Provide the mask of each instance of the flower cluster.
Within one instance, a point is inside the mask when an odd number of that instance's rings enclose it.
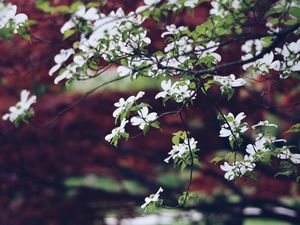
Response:
[[[163,90],[163,91],[158,93],[155,97],[155,99],[162,98],[165,103],[168,99],[172,99],[179,103],[188,100],[190,101],[195,98],[195,91],[193,90],[191,90],[191,83],[189,80],[177,81],[172,84],[171,80],[164,80],[161,82],[161,86]]]
[[[299,53],[300,51],[300,40],[296,41],[298,42],[293,42],[286,44],[281,48],[275,48],[275,55],[273,51],[269,53],[265,54],[262,58],[258,59],[253,62],[247,63],[243,65],[243,69],[246,70],[250,69],[254,71],[257,71],[264,75],[264,74],[268,74],[270,70],[280,71],[280,78],[285,79],[291,75],[294,71],[300,71]],[[242,56],[242,60],[247,60],[252,58],[260,53],[261,53],[263,47],[262,40],[257,39],[255,40],[251,40],[247,41],[243,46],[242,44],[242,51],[248,54]],[[276,55],[281,60],[274,60]],[[252,49],[255,44],[255,49],[254,54]]]
[[[6,4],[1,1],[0,2],[0,30],[4,28],[13,28],[13,33],[18,33],[18,31],[25,23],[28,19],[27,15],[23,13],[21,13],[17,14],[17,6],[10,3]]]
[[[74,55],[73,60],[62,69],[55,80],[55,84],[64,79],[88,79],[88,78],[96,75],[99,68],[96,62],[96,59],[103,59],[109,62],[111,62],[132,56],[130,61],[132,65],[126,65],[131,68],[130,72],[136,66],[143,64],[143,61],[139,60],[134,60],[134,52],[138,49],[143,48],[151,43],[150,39],[146,37],[147,31],[139,26],[145,19],[141,16],[137,16],[132,12],[126,15],[122,9],[118,9],[117,11],[113,11],[107,15],[98,13],[98,9],[92,7],[87,10],[84,6],[80,6],[70,19],[61,27],[61,31],[66,37],[76,32],[81,32],[81,38],[79,42],[74,43],[73,48],[66,51],[61,49],[61,53],[57,55],[56,65],[48,72],[51,75],[60,69],[63,63],[72,55]]]
[[[158,117],[156,112],[149,113],[149,109],[147,104],[143,103],[138,104],[137,102],[145,93],[141,91],[135,96],[131,96],[126,99],[120,97],[119,101],[114,104],[117,108],[113,111],[113,116],[116,120],[117,123],[118,118],[121,122],[121,125],[118,127],[113,129],[112,132],[105,137],[105,140],[117,146],[119,139],[124,138],[128,139],[129,135],[125,130],[125,126],[129,121],[129,117],[131,113],[137,113],[137,116],[133,116],[130,120],[132,126],[138,126],[145,134],[151,126],[159,129],[159,123],[156,121]]]
[[[231,9],[237,10],[241,8],[241,5],[242,1],[240,0],[223,0],[221,1],[211,1],[211,5],[212,7],[209,12],[211,16],[212,15],[216,15],[219,16],[223,18],[228,15],[229,11],[228,12],[228,8],[233,8]]]
[[[190,164],[190,161],[189,156],[190,158],[190,151],[194,153],[198,150],[197,148],[197,144],[198,142],[193,138],[189,138],[191,139],[184,139],[183,143],[181,143],[172,146],[172,150],[167,154],[171,155],[165,159],[164,162],[169,163],[170,159],[174,160],[174,162],[182,162],[182,161],[187,164]],[[189,161],[185,161],[188,160],[189,159],[189,160]]]
[[[242,176],[248,172],[252,172],[255,167],[257,162],[261,162],[269,165],[271,159],[269,158],[272,156],[277,157],[281,159],[289,160],[295,164],[300,164],[300,154],[295,154],[291,153],[288,146],[276,147],[276,143],[284,143],[287,141],[284,139],[277,139],[270,133],[268,133],[266,129],[272,127],[277,127],[277,125],[269,123],[269,121],[261,121],[251,127],[256,133],[255,144],[248,144],[246,147],[246,154],[244,156],[243,160],[235,160],[231,165],[226,161],[220,167],[223,171],[227,172],[224,174],[225,179],[232,180],[241,176]]]
[[[240,78],[236,79],[234,74],[230,74],[229,76],[218,76],[216,75],[213,77],[214,81],[218,82],[222,86],[220,87],[222,94],[226,94],[230,97],[229,98],[234,94],[233,89],[233,87],[238,87],[243,86],[247,83],[246,82],[243,78]]]

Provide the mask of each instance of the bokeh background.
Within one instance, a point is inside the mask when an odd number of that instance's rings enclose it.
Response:
[[[176,205],[178,196],[187,188],[189,177],[189,170],[181,171],[163,162],[171,148],[171,134],[182,129],[179,116],[172,115],[166,116],[160,119],[162,130],[151,130],[147,136],[139,136],[120,143],[118,148],[111,147],[104,139],[114,126],[114,121],[111,115],[114,109],[113,104],[121,97],[127,97],[141,90],[146,91],[145,101],[154,106],[153,110],[160,113],[166,110],[161,101],[153,99],[160,87],[160,81],[155,82],[144,78],[132,83],[128,80],[114,83],[90,95],[81,103],[44,128],[37,127],[46,124],[75,102],[98,83],[104,82],[116,76],[116,66],[95,80],[76,83],[70,90],[66,90],[63,83],[54,86],[53,77],[48,76],[48,71],[54,64],[53,57],[63,48],[69,48],[77,36],[64,41],[59,29],[69,17],[58,14],[50,15],[36,8],[34,0],[16,0],[11,2],[18,6],[18,12],[24,12],[36,23],[31,26],[31,41],[26,41],[18,36],[9,41],[0,40],[0,114],[4,115],[9,107],[17,102],[21,89],[27,89],[38,96],[38,103],[33,106],[36,114],[32,120],[32,124],[24,125],[17,129],[8,122],[0,121],[0,225],[67,225],[134,224],[139,225],[156,224],[212,224],[277,225],[300,224],[300,213],[299,186],[295,181],[295,177],[273,177],[279,164],[274,158],[271,165],[258,165],[257,179],[243,178],[235,182],[227,182],[218,166],[210,162],[215,154],[224,155],[230,148],[226,140],[218,137],[220,125],[215,118],[215,112],[209,101],[202,96],[198,96],[193,107],[183,113],[192,135],[197,139],[200,150],[201,165],[195,169],[191,190],[200,194],[196,202],[185,209],[162,209],[155,215],[145,215],[140,208],[146,196],[163,186],[165,190],[162,195],[167,205]],[[299,121],[299,86],[294,79],[282,80],[275,78],[259,78],[255,79],[248,74],[243,75],[251,85],[238,90],[232,101],[228,102],[221,98],[217,102],[226,113],[228,109],[235,114],[242,111],[249,115],[245,120],[251,124],[263,119],[268,119],[280,125],[276,136],[285,138],[299,150],[299,134],[283,133],[293,124]],[[162,48],[164,43],[160,36],[166,24],[172,22],[178,25],[186,25],[192,28],[206,20],[210,6],[207,2],[195,9],[193,13],[183,12],[182,16],[167,19],[159,25],[149,20],[144,24],[149,30],[153,50]],[[127,13],[143,3],[140,1],[117,1],[108,1],[101,9],[104,14],[122,7]],[[228,48],[222,48],[223,62],[240,58],[239,43]],[[71,5],[74,1],[68,0],[49,1],[54,5]],[[224,71],[224,75],[231,73],[241,74],[241,70],[239,68],[229,71]],[[168,110],[176,109],[177,105],[171,103],[166,106]],[[212,89],[212,94],[218,99],[218,89]],[[137,134],[138,130],[132,129],[131,134]]]

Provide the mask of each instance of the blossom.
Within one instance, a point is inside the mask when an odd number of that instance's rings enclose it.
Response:
[[[247,124],[245,123],[241,123],[241,119],[242,121],[246,116],[243,111],[235,117],[234,116],[232,113],[229,113],[226,117],[227,123],[223,124],[221,127],[220,133],[219,136],[222,137],[229,137],[229,140],[233,140],[234,136],[239,137],[239,133],[243,133],[248,130]],[[229,127],[228,125],[229,123]]]
[[[255,163],[252,162],[252,157],[246,156],[244,157],[244,161],[237,161],[232,165],[225,161],[223,165],[220,166],[221,169],[227,173],[224,174],[224,178],[228,180],[232,180],[243,175],[247,172],[249,171],[250,173],[255,167]]]
[[[172,84],[171,80],[164,80],[161,82],[161,86],[163,90],[163,91],[158,93],[155,97],[155,99],[160,98],[164,98],[169,95],[171,95],[172,89]]]
[[[255,55],[259,54],[263,48],[263,43],[260,39],[256,39],[254,40],[248,40],[241,46],[241,50],[246,53],[250,53],[254,52],[252,50],[254,46],[255,48]]]
[[[164,49],[164,50],[166,53],[171,52],[175,50],[178,51],[178,55],[180,55],[191,52],[193,48],[191,44],[193,42],[190,38],[186,36],[182,36],[179,40],[175,40],[175,41],[168,44]]]
[[[75,50],[71,48],[69,49],[61,49],[59,54],[57,54],[54,58],[54,62],[55,60],[56,65],[51,68],[49,72],[49,75],[52,76],[53,74],[54,73],[61,68],[62,64],[66,61],[67,61],[70,56],[76,52],[73,51]]]
[[[130,121],[133,126],[140,126],[138,127],[142,130],[144,130],[145,127],[151,125],[149,124],[157,119],[157,113],[153,112],[149,114],[149,110],[146,106],[142,108],[138,111],[138,116],[136,117],[132,117]]]
[[[116,136],[117,138],[120,137],[124,132],[125,134],[125,126],[128,122],[129,121],[125,119],[124,118],[121,122],[120,126],[113,129],[111,133],[112,134],[109,134],[105,136],[105,140],[109,142],[113,142],[112,141]]]
[[[23,13],[17,14],[16,15],[17,9],[17,5],[7,4],[0,2],[0,29],[5,28],[3,27],[8,27],[10,21],[13,21],[14,31],[14,33],[17,33],[18,30],[28,19],[27,15]]]
[[[158,93],[155,97],[155,99],[162,98],[170,97],[174,99],[177,102],[181,102],[185,100],[186,99],[192,98],[193,99],[195,98],[194,93],[195,95],[195,92],[189,88],[190,82],[189,80],[183,81],[176,81],[172,86],[171,81],[171,80],[165,80],[161,82],[161,86],[163,90],[163,91]]]
[[[293,163],[298,164],[300,164],[300,154],[295,154],[291,153],[289,149],[287,148],[289,147],[284,146],[282,149],[282,151],[277,157],[281,159],[290,159]]]
[[[202,58],[208,56],[208,55],[214,57],[215,59],[215,63],[220,62],[221,60],[221,56],[213,51],[216,51],[218,49],[219,43],[217,43],[213,41],[209,41],[206,46],[207,47],[201,46],[197,46],[196,45],[195,50],[200,58]]]
[[[236,176],[236,173],[237,169],[236,165],[230,165],[229,163],[225,162],[224,163],[224,164],[220,166],[221,169],[226,172],[224,175],[225,179],[229,180],[233,180]]]
[[[196,146],[198,142],[193,138],[188,139],[190,140],[186,139],[185,138],[184,143],[181,143],[177,145],[173,145],[172,150],[167,154],[171,155],[165,159],[164,162],[169,163],[169,161],[172,157],[173,160],[177,158],[181,158],[183,157],[185,153],[190,152],[191,149],[192,153],[194,151],[197,149],[197,146]]]
[[[193,8],[197,5],[199,1],[197,0],[187,0],[184,2],[184,6],[186,7],[190,7]]]
[[[213,79],[217,82],[221,84],[222,85],[221,89],[227,87],[237,87],[245,85],[246,81],[242,78],[235,79],[235,75],[233,74],[228,75],[230,76],[219,76],[215,75]]]
[[[138,14],[144,12],[145,10],[152,9],[154,8],[155,4],[157,4],[162,0],[144,0],[144,2],[146,5],[141,6],[137,8],[135,12]]]
[[[26,90],[22,90],[20,96],[20,100],[15,106],[11,106],[9,109],[9,113],[3,115],[2,119],[4,120],[8,120],[8,119],[12,122],[16,121],[19,117],[25,114],[30,108],[32,104],[36,103],[36,96],[34,95],[29,98],[30,92]]]
[[[160,193],[163,192],[163,189],[160,187],[158,191],[154,194],[149,195],[151,196],[145,198],[145,203],[140,207],[144,209],[148,205],[153,202],[157,202],[159,201]]]
[[[258,123],[252,126],[252,129],[256,129],[258,127],[279,127],[275,124],[269,123],[269,121],[265,120],[266,121],[261,121]]]
[[[131,96],[129,97],[125,100],[124,98],[120,98],[119,101],[114,104],[117,108],[113,113],[113,117],[117,118],[121,113],[130,109],[134,103],[136,101],[142,97],[144,96],[145,92],[140,91],[136,96]]]
[[[71,29],[71,28],[75,27],[78,22],[77,22],[76,18],[80,18],[85,20],[88,21],[94,20],[98,20],[100,17],[96,8],[93,7],[89,8],[86,12],[86,9],[84,5],[80,5],[77,10],[74,14],[72,18],[63,25],[60,30],[61,33],[65,33],[66,31]]]
[[[132,73],[132,69],[129,68],[124,66],[119,66],[117,69],[117,74],[118,72],[119,76],[124,77],[122,76],[127,76]]]
[[[183,26],[181,26],[177,28],[176,25],[172,24],[171,25],[167,25],[166,28],[167,31],[162,33],[161,36],[163,38],[167,35],[174,35],[178,34],[185,29],[187,29]]]

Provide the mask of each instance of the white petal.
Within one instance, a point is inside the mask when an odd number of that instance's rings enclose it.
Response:
[[[157,119],[157,113],[153,112],[154,113],[150,113],[147,117],[148,122],[149,121],[153,121]]]
[[[130,74],[131,74],[132,70],[130,68],[123,66],[119,66],[117,70],[117,72],[119,75],[120,76],[126,76]]]
[[[29,96],[30,92],[26,90],[22,90],[20,96],[20,101],[23,103],[25,103],[27,100]]]
[[[61,27],[60,31],[63,35],[67,30],[69,30],[77,25],[71,20],[70,20],[68,21]]]
[[[14,18],[15,23],[18,24],[24,23],[24,22],[28,20],[28,18],[26,14],[20,13],[21,14],[17,14]]]
[[[56,64],[56,65],[52,67],[49,71],[49,75],[51,76],[58,70],[59,70],[62,65],[60,64]]]

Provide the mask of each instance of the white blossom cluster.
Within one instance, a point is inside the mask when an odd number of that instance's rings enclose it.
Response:
[[[233,88],[238,87],[244,86],[246,83],[246,81],[242,78],[240,78],[236,79],[234,74],[230,74],[229,76],[219,76],[217,75],[213,76],[214,81],[215,81],[221,85],[220,90],[221,88],[221,92],[225,94],[231,91],[232,91]]]
[[[197,6],[199,2],[199,0],[188,0],[184,1],[176,0],[169,0],[165,3],[168,4],[172,5],[174,11],[177,8],[184,6],[184,7],[188,7],[193,8]],[[162,2],[162,0],[144,0],[144,4],[146,5],[143,5],[137,8],[135,12],[138,13],[136,14],[142,13],[149,10],[153,10],[155,6],[156,6]]]
[[[183,143],[179,143],[178,145],[174,145],[173,144],[172,149],[168,154],[170,155],[164,161],[164,162],[169,163],[170,159],[175,160],[184,160],[189,158],[190,154],[190,152],[195,152],[197,149],[197,143],[198,143],[194,138],[184,139]],[[186,162],[184,163],[188,164],[191,162]]]
[[[163,98],[163,103],[172,100],[182,107],[187,106],[195,100],[197,92],[206,94],[211,85],[217,83],[220,87],[221,93],[228,95],[228,100],[233,96],[235,88],[246,85],[246,80],[232,73],[227,76],[211,75],[219,72],[223,65],[220,53],[226,46],[226,42],[222,39],[222,35],[229,36],[234,29],[237,35],[245,30],[232,20],[235,16],[242,21],[250,15],[242,14],[248,7],[244,1],[238,0],[211,0],[210,20],[199,25],[192,31],[189,27],[172,24],[166,25],[160,37],[166,42],[159,51],[152,52],[150,48],[152,42],[143,23],[152,13],[158,16],[160,7],[175,12],[184,7],[193,8],[200,4],[200,0],[144,0],[144,4],[126,15],[122,8],[107,14],[100,13],[99,8],[79,6],[66,23],[61,27],[60,31],[66,39],[75,33],[80,34],[80,39],[74,43],[71,48],[61,50],[54,58],[55,65],[48,71],[50,76],[56,74],[54,81],[56,85],[63,80],[71,81],[89,79],[101,74],[106,67],[99,64],[103,59],[107,65],[117,65],[117,72],[120,77],[129,77],[133,80],[140,76],[152,79],[162,79],[161,84],[162,91],[155,95],[155,99]],[[279,139],[265,131],[277,126],[266,121],[262,121],[252,126],[243,121],[247,116],[242,112],[234,116],[231,112],[226,115],[221,114],[222,125],[219,133],[220,137],[228,138],[232,148],[241,146],[243,136],[250,131],[255,131],[254,143],[246,146],[242,159],[236,159],[231,162],[225,161],[221,168],[225,173],[225,179],[232,180],[253,171],[257,163],[265,161],[271,156],[300,165],[300,154],[292,153],[292,147],[284,145],[287,140]],[[246,40],[241,47],[243,54],[237,64],[242,65],[243,71],[249,71],[264,75],[275,73],[279,74],[280,78],[288,78],[295,72],[300,71],[300,40],[285,42],[268,52],[263,49],[271,44],[279,30],[275,21],[271,18],[266,18],[267,36],[260,39]],[[148,104],[140,101],[145,93],[141,91],[134,95],[126,98],[121,98],[113,105],[116,107],[112,114],[117,125],[104,139],[108,142],[117,146],[119,139],[129,139],[128,124],[137,127],[142,134],[146,134],[151,127],[159,128],[158,115]],[[197,151],[197,141],[185,132],[178,132],[172,147],[164,161],[168,163],[191,165],[191,161]],[[10,107],[9,112],[1,118],[15,123],[20,120],[27,121],[33,113],[31,105],[36,102],[36,96],[29,97],[29,91],[23,89],[20,101],[14,106]],[[12,27],[15,33],[21,28],[28,19],[25,14],[16,14],[17,6],[10,4],[5,4],[0,0],[0,29]],[[164,190],[160,188],[156,193],[145,198],[145,202],[141,207],[145,209],[151,205],[155,206],[161,204],[160,193]]]
[[[172,84],[172,81],[170,80],[164,80],[161,82],[161,86],[163,90],[163,91],[158,93],[155,97],[155,99],[162,98],[164,102],[168,100],[168,99],[172,99],[176,101],[178,103],[185,101],[190,101],[194,99],[195,99],[195,92],[193,89],[192,91],[189,85],[192,83],[189,80],[177,81]]]
[[[243,160],[235,160],[231,165],[226,161],[219,167],[226,172],[224,176],[226,180],[232,180],[239,177],[244,175],[248,172],[253,171],[258,161],[264,161],[264,159],[268,159],[272,155],[281,159],[290,160],[295,164],[300,164],[300,154],[292,154],[288,146],[284,146],[278,149],[275,144],[278,143],[284,143],[287,141],[284,139],[278,139],[264,130],[268,127],[277,127],[277,125],[269,123],[269,121],[261,121],[251,127],[256,133],[255,144],[248,144],[246,147],[246,154],[244,156]],[[241,119],[245,117],[243,113],[239,113],[235,120],[234,124],[241,124]],[[220,137],[222,132],[228,132],[228,128],[225,131],[223,127],[220,132]],[[244,133],[246,130],[245,128],[241,128],[239,134],[240,132]],[[244,127],[248,127],[246,124]]]
[[[18,33],[19,28],[23,26],[24,24],[28,19],[27,15],[23,13],[21,13],[17,14],[17,6],[10,3],[7,3],[7,4],[1,1],[0,2],[0,30],[4,28],[8,28],[12,27],[14,33]]]
[[[153,112],[149,113],[149,109],[147,105],[143,103],[137,104],[137,100],[141,98],[145,93],[141,91],[135,96],[131,96],[126,99],[120,97],[119,101],[114,104],[117,108],[113,113],[113,117],[115,117],[117,122],[118,118],[121,122],[119,127],[114,128],[110,134],[106,135],[105,140],[116,145],[119,139],[124,138],[128,138],[129,136],[125,129],[125,125],[130,121],[127,120],[131,113],[137,113],[137,116],[133,116],[130,120],[131,125],[140,127],[138,128],[145,132],[146,132],[149,127],[157,120],[157,113]]]
[[[87,10],[84,6],[80,6],[76,12],[72,15],[71,19],[64,24],[61,29],[61,33],[66,34],[69,32],[77,31],[81,32],[81,38],[79,42],[75,43],[75,47],[67,50],[63,50],[55,58],[56,65],[50,69],[49,74],[51,75],[60,69],[64,62],[65,64],[70,56],[74,55],[73,60],[62,69],[54,82],[57,84],[60,80],[73,78],[82,79],[86,79],[95,74],[97,69],[89,68],[88,63],[92,57],[99,56],[105,60],[110,62],[134,55],[134,51],[150,44],[151,40],[146,37],[146,30],[142,28],[138,28],[134,33],[130,32],[133,27],[136,27],[141,24],[144,20],[143,16],[136,15],[132,12],[127,15],[124,12],[121,8],[106,15],[98,12],[98,9],[92,7]],[[143,63],[141,60],[135,60],[139,65]],[[135,66],[133,59],[130,66],[133,67]]]
[[[209,12],[211,14],[209,15],[214,15],[219,16],[223,18],[228,15],[229,12],[227,7],[234,9],[232,10],[237,10],[241,8],[241,6],[242,0],[218,0],[216,1],[214,0],[210,2],[212,7]]]
[[[280,72],[280,78],[284,79],[290,76],[292,72],[300,71],[299,53],[300,51],[300,38],[297,42],[293,42],[284,44],[282,48],[275,48],[275,55],[273,51],[266,54],[261,58],[252,62],[243,65],[243,69],[246,70],[250,69],[256,71],[260,72],[262,74],[268,74],[272,70]],[[263,50],[263,45],[261,40],[255,39],[257,40],[250,40],[246,42],[242,46],[242,50],[247,54],[242,56],[242,60],[246,60],[250,59],[254,57],[254,55],[258,55]],[[255,53],[253,53],[253,48],[255,45]],[[280,58],[275,61],[275,57]]]

